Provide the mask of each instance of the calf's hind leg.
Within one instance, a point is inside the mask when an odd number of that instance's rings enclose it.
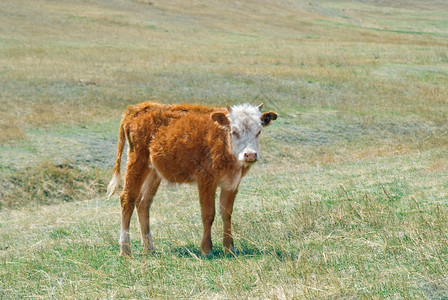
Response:
[[[121,223],[120,246],[120,256],[129,256],[131,253],[129,228],[131,219],[136,202],[139,197],[143,180],[149,172],[147,165],[143,162],[135,160],[127,165],[126,178],[123,191],[120,196],[121,210]]]
[[[151,169],[142,185],[139,200],[136,205],[137,207],[138,218],[141,230],[142,244],[144,252],[148,252],[154,249],[150,227],[150,216],[149,211],[154,197],[157,191],[160,184],[161,180],[157,173],[154,169]]]

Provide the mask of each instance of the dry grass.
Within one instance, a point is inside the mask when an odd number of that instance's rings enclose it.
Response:
[[[142,255],[138,240],[137,221],[133,220],[133,259],[121,259],[117,256],[118,246],[116,240],[119,221],[116,199],[110,200],[99,199],[40,208],[34,213],[28,210],[3,211],[0,232],[2,239],[2,253],[5,263],[0,270],[2,281],[1,291],[4,297],[41,297],[158,298],[162,297],[201,298],[205,297],[230,298],[262,297],[275,298],[391,298],[442,298],[447,296],[446,268],[448,259],[447,208],[444,202],[446,195],[435,196],[446,184],[438,171],[428,175],[425,169],[432,161],[433,153],[427,152],[418,155],[414,154],[360,163],[347,163],[329,167],[307,166],[298,175],[294,169],[272,172],[259,172],[262,166],[242,185],[234,217],[235,233],[241,255],[234,257],[225,256],[221,249],[221,223],[218,219],[213,232],[215,251],[210,259],[200,258],[199,245],[201,226],[195,188],[191,187],[162,188],[152,210],[152,227],[157,251],[149,256]]]
[[[72,201],[78,201],[91,198],[99,194],[105,193],[106,182],[104,181],[105,175],[97,169],[81,170],[74,164],[66,163],[56,164],[46,161],[32,167],[28,167],[10,174],[2,179],[2,185],[3,189],[0,192],[0,209],[11,208],[17,208],[29,205],[36,206],[34,205],[51,204]]]
[[[6,29],[1,41],[2,60],[5,70],[2,74],[2,120],[16,120],[2,125],[2,130],[11,132],[1,137],[4,142],[9,141],[15,132],[25,132],[28,128],[58,123],[79,124],[94,119],[104,120],[118,114],[126,104],[133,103],[152,97],[165,101],[204,101],[216,104],[228,99],[232,102],[257,98],[267,99],[284,106],[330,106],[340,110],[350,108],[357,111],[382,114],[393,105],[392,112],[398,114],[433,106],[428,104],[447,100],[447,90],[443,82],[446,77],[447,45],[446,38],[422,34],[421,35],[369,30],[369,26],[357,23],[375,18],[380,23],[390,19],[383,11],[369,5],[352,3],[344,7],[323,2],[318,4],[266,1],[254,3],[214,2],[193,4],[189,2],[154,3],[117,1],[108,5],[88,2],[82,4],[39,1],[25,6],[7,0],[3,5],[2,24]],[[443,23],[444,11],[436,11],[438,3],[433,3],[424,19],[414,22],[416,11],[388,8],[389,16],[399,16],[413,26],[412,31],[438,32],[435,24]],[[317,83],[318,94],[307,96],[313,89],[307,82]],[[410,80],[404,76],[421,76],[424,71],[427,77]],[[234,81],[249,80],[242,87]],[[377,14],[382,14],[386,17],[378,20]],[[266,81],[273,82],[265,89]],[[429,112],[424,118],[432,118]]]

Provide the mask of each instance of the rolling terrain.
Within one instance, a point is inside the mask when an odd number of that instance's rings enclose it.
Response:
[[[414,298],[445,299],[448,295],[448,86],[448,5],[443,1],[271,1],[168,1],[124,0],[98,1],[2,0],[0,10],[0,298],[279,298]],[[221,249],[222,224],[218,215],[213,228],[214,251],[211,258],[201,258],[199,249],[202,227],[195,186],[161,186],[151,210],[151,224],[156,251],[148,256],[141,252],[136,215],[131,228],[133,258],[119,258],[120,209],[117,196],[105,199],[105,189],[112,174],[121,112],[129,105],[149,100],[167,103],[187,102],[221,106],[249,102],[277,112],[280,118],[261,134],[262,159],[241,183],[233,217],[236,246],[242,254],[227,257]]]

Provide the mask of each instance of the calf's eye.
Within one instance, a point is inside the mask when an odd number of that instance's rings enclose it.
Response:
[[[232,136],[234,136],[235,138],[239,138],[240,136],[238,132],[237,131],[233,131],[231,132]]]
[[[256,135],[256,138],[257,136],[258,138],[261,133],[261,129]]]

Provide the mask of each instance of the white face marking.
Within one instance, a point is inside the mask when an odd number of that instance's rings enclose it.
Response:
[[[259,158],[259,136],[262,130],[261,119],[261,113],[257,107],[248,104],[238,105],[239,106],[232,107],[229,117],[230,121],[232,144],[232,149],[234,154],[242,165],[247,165],[256,162]]]

